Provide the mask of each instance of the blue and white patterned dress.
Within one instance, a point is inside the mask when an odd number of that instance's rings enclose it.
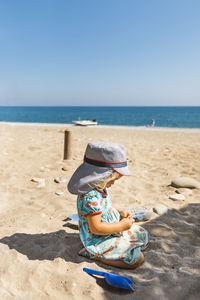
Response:
[[[140,251],[144,249],[147,245],[149,240],[149,235],[147,231],[134,223],[130,229],[119,233],[104,235],[97,235],[90,232],[88,223],[87,218],[88,215],[97,214],[101,214],[101,221],[110,223],[119,222],[120,220],[120,215],[118,211],[112,207],[112,205],[106,189],[104,191],[100,191],[95,189],[83,195],[79,195],[77,199],[77,206],[79,218],[79,223],[80,237],[83,244],[92,257],[100,257],[105,259],[116,260],[121,260],[128,264],[133,264],[139,259],[140,255]]]

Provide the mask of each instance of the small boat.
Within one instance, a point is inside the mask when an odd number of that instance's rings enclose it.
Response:
[[[79,120],[75,121],[72,121],[73,124],[77,126],[93,126],[98,124],[99,123],[95,120]]]

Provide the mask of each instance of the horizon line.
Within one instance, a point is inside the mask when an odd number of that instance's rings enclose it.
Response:
[[[200,105],[0,105],[0,107],[200,107]]]

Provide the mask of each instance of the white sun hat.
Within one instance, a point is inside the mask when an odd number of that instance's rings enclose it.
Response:
[[[84,161],[76,170],[72,176],[68,184],[68,189],[70,193],[75,194],[84,194],[95,188],[96,185],[108,177],[114,170],[122,175],[130,175],[127,164],[125,147],[123,145],[115,143],[96,141],[88,144],[84,156]]]

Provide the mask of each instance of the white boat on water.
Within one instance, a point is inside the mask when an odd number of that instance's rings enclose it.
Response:
[[[72,121],[73,124],[77,126],[93,126],[98,124],[99,123],[95,120],[79,120],[75,121]]]

